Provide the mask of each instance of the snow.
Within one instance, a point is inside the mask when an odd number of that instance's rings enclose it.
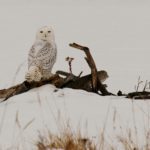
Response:
[[[67,45],[71,42],[76,42],[80,44],[88,46],[90,48],[98,68],[107,70],[110,77],[106,82],[109,91],[116,93],[120,90],[126,93],[130,91],[134,91],[134,87],[137,83],[138,77],[141,76],[141,81],[150,80],[150,73],[148,69],[150,62],[149,55],[150,27],[150,3],[146,0],[142,1],[116,0],[112,1],[96,0],[75,0],[77,1],[69,0],[47,0],[43,1],[39,0],[15,0],[11,1],[5,0],[0,0],[0,42],[0,66],[1,70],[0,77],[0,88],[5,88],[18,83],[24,80],[24,76],[27,69],[27,54],[29,49],[34,41],[36,31],[40,26],[52,24],[54,28],[58,50],[58,57],[57,62],[54,67],[53,72],[57,70],[64,70],[68,71],[68,67],[64,57],[70,56],[76,58],[73,62],[73,72],[77,74],[84,69],[84,74],[90,73],[88,66],[83,58],[85,56],[80,51],[73,49]],[[98,137],[101,130],[105,129],[106,137],[109,142],[113,139],[117,139],[117,135],[124,134],[125,136],[130,128],[135,135],[135,124],[137,129],[138,138],[137,142],[142,146],[145,141],[145,128],[149,130],[149,101],[133,101],[120,97],[111,96],[103,97],[80,90],[66,89],[60,89],[56,92],[54,92],[55,87],[50,85],[46,85],[41,87],[11,98],[7,101],[0,104],[0,147],[5,150],[9,148],[14,150],[18,148],[27,150],[34,149],[40,131],[41,135],[49,130],[53,132],[59,132],[59,124],[69,121],[73,129],[80,127],[84,134],[87,130],[90,137]],[[117,140],[114,140],[114,144],[118,144]]]
[[[102,129],[105,128],[107,140],[109,140],[114,137],[114,138],[120,135],[120,133],[126,135],[126,130],[132,130],[134,133],[134,125],[136,125],[139,143],[143,144],[143,140],[145,136],[144,132],[145,128],[149,128],[149,109],[150,101],[134,101],[128,100],[124,98],[120,98],[112,96],[108,97],[101,97],[97,95],[80,90],[66,89],[60,89],[54,93],[55,87],[51,85],[46,85],[37,89],[33,89],[27,93],[16,96],[1,104],[0,107],[0,116],[1,120],[0,127],[0,144],[4,149],[10,147],[11,149],[15,149],[19,146],[20,149],[32,149],[36,143],[39,135],[50,131],[54,133],[58,133],[64,127],[68,120],[73,130],[77,130],[78,127],[80,127],[82,133],[85,133],[89,135],[94,138],[99,136]]]

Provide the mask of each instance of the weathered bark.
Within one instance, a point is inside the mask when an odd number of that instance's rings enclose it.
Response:
[[[46,84],[52,84],[56,86],[60,85],[61,83],[62,85],[63,79],[64,78],[59,77],[61,76],[55,75],[53,76],[47,80],[42,81],[38,82],[30,82],[30,83],[26,81],[22,82],[22,83],[15,86],[11,87],[7,89],[4,89],[0,90],[0,98],[4,98],[3,102],[4,101],[13,96],[16,95],[29,91],[29,90],[34,88],[39,87]]]

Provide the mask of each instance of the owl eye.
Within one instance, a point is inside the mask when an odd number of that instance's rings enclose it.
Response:
[[[40,33],[43,33],[43,31],[40,31]]]
[[[48,31],[49,34],[51,31]]]

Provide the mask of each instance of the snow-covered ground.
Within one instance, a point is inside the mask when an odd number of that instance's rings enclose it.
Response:
[[[24,75],[27,69],[27,57],[28,51],[34,41],[36,31],[39,27],[51,24],[54,28],[58,50],[58,57],[57,62],[54,67],[53,72],[57,70],[68,70],[68,66],[65,60],[65,56],[71,56],[75,58],[73,65],[73,72],[77,74],[84,69],[84,75],[90,71],[84,59],[84,54],[67,46],[71,42],[75,42],[90,47],[92,53],[98,68],[107,70],[110,77],[106,82],[109,90],[115,93],[120,90],[126,93],[130,91],[134,91],[134,87],[137,83],[139,75],[143,81],[150,80],[150,74],[149,67],[150,61],[149,57],[150,53],[150,47],[149,43],[150,39],[150,2],[147,0],[113,0],[115,1],[107,0],[61,0],[23,0],[21,1],[17,0],[11,1],[5,0],[0,0],[0,53],[0,66],[1,70],[0,77],[0,88],[5,88],[20,82],[24,80]],[[65,89],[54,92],[55,86],[47,85],[36,89],[34,89],[26,93],[14,97],[5,102],[0,104],[0,146],[5,150],[6,148],[15,149],[19,144],[21,149],[29,150],[34,148],[39,132],[44,133],[48,129],[54,132],[59,132],[59,121],[65,122],[69,119],[70,123],[74,129],[80,125],[83,133],[86,127],[90,136],[94,137],[100,134],[100,130],[105,126],[105,132],[108,140],[112,141],[119,134],[126,134],[126,130],[130,129],[134,132],[136,124],[138,137],[137,143],[144,144],[144,137],[145,128],[149,130],[149,101],[132,101],[124,98],[112,97],[101,97],[97,95],[78,90]]]

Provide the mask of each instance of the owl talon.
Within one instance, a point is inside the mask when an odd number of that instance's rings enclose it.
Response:
[[[25,79],[29,82],[33,81],[32,77],[30,73],[28,73],[25,75]]]
[[[41,80],[42,76],[42,75],[38,67],[32,67],[30,68],[28,73],[26,73],[25,78],[28,82],[32,82],[33,81],[37,82]]]

